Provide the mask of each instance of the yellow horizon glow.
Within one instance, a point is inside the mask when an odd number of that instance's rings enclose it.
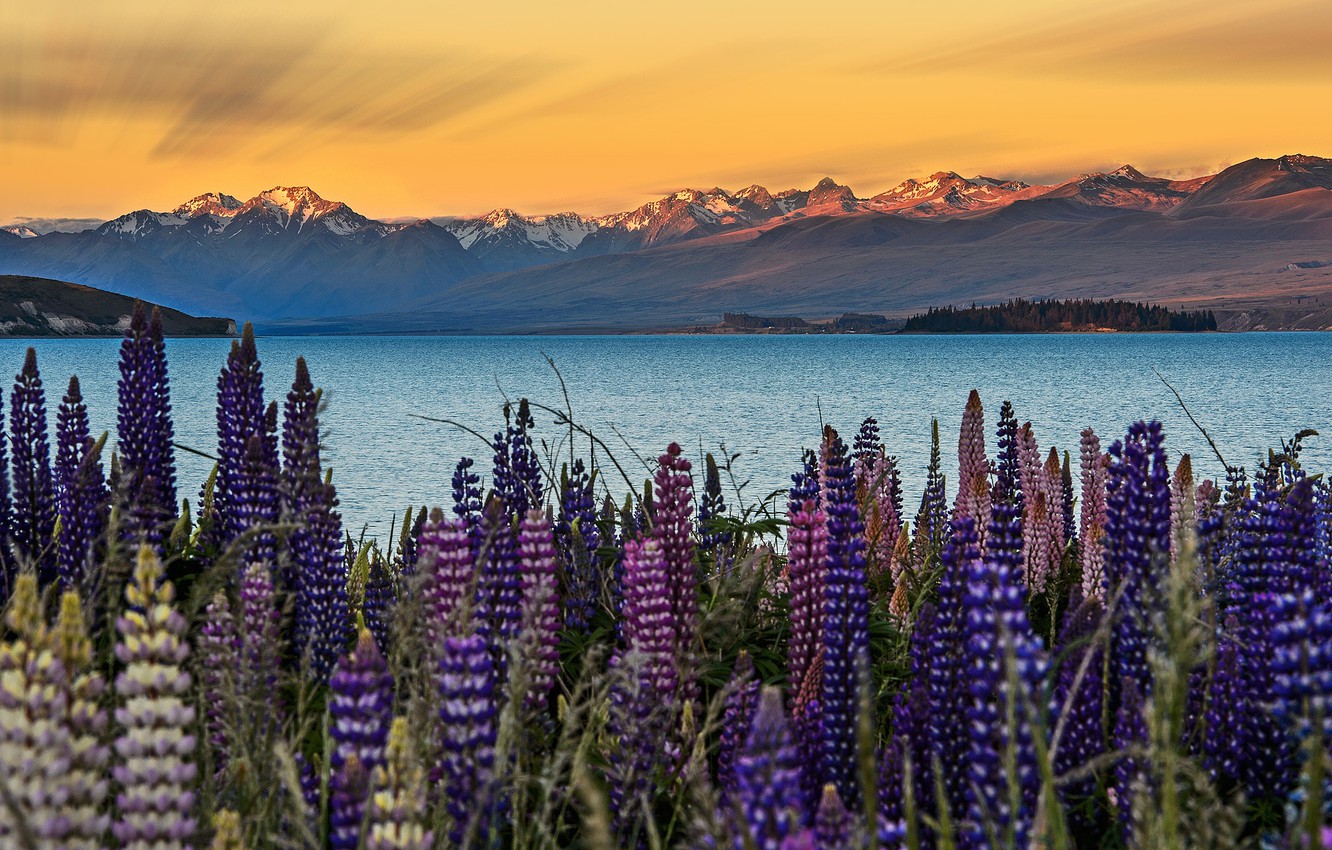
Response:
[[[592,214],[625,210],[684,186],[805,188],[828,174],[865,196],[939,170],[1047,182],[1130,163],[1151,175],[1194,177],[1251,157],[1298,153],[1332,155],[1332,59],[1332,5],[1322,0],[1096,3],[1038,0],[909,4],[876,2],[627,4],[616,2],[478,4],[310,2],[212,5],[56,0],[27,6],[0,31],[0,224],[22,217],[113,217],[134,208],[167,209],[199,193],[218,190],[245,199],[274,185],[307,185],[372,217],[472,215],[502,206],[533,214],[572,210]]]

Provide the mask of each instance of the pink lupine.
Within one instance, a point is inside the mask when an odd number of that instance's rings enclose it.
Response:
[[[958,490],[954,507],[954,515],[973,518],[983,548],[990,518],[991,502],[989,483],[990,464],[986,455],[984,413],[978,392],[974,388],[970,393],[964,412],[960,431],[958,452],[959,460]]]
[[[1170,490],[1172,532],[1170,544],[1172,560],[1177,557],[1179,542],[1186,530],[1194,527],[1196,523],[1196,494],[1190,455],[1186,453],[1181,458],[1172,476]]]
[[[1105,598],[1103,539],[1106,521],[1106,482],[1108,457],[1101,452],[1099,438],[1089,426],[1081,432],[1080,450],[1081,466],[1080,553],[1082,576],[1082,591],[1085,597]]]

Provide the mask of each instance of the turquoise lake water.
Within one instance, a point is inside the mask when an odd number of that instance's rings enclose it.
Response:
[[[489,450],[474,434],[418,417],[450,418],[488,436],[501,426],[504,399],[527,398],[551,408],[566,406],[550,357],[564,377],[575,420],[595,432],[636,480],[648,474],[634,452],[649,461],[674,439],[696,460],[705,452],[738,454],[733,467],[741,501],[752,503],[788,483],[805,446],[816,445],[823,421],[852,436],[865,416],[877,417],[888,451],[900,457],[908,505],[918,500],[928,458],[931,417],[939,417],[945,472],[955,479],[957,431],[969,389],[980,389],[991,440],[1002,400],[1012,400],[1020,422],[1030,420],[1042,449],[1069,449],[1076,465],[1078,433],[1090,424],[1107,447],[1137,417],[1162,420],[1172,460],[1189,451],[1199,477],[1220,475],[1221,466],[1153,368],[1171,382],[1232,463],[1253,469],[1268,449],[1305,427],[1327,434],[1308,441],[1305,460],[1316,472],[1332,467],[1332,334],[1256,333],[1184,335],[393,337],[277,337],[258,340],[268,395],[281,402],[290,387],[297,355],[307,357],[315,384],[326,389],[325,460],[332,467],[349,528],[386,532],[391,517],[408,504],[448,505],[452,469],[459,455],[473,456],[488,471]],[[96,430],[114,429],[118,340],[0,341],[0,373],[18,371],[27,345],[34,344],[52,408],[71,374],[79,375]],[[215,338],[167,341],[177,441],[215,454],[215,382],[231,342]],[[212,462],[183,452],[178,455],[180,491],[194,500]],[[553,415],[536,410],[536,436],[562,460],[568,458],[568,430],[555,427]],[[577,436],[574,449],[586,458],[589,440]]]

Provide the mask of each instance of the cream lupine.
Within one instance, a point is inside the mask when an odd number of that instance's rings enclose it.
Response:
[[[101,675],[92,669],[92,644],[84,621],[80,597],[75,591],[62,594],[59,616],[53,634],[53,648],[64,670],[67,739],[69,759],[63,782],[65,831],[60,846],[66,850],[93,850],[102,846],[110,819],[103,809],[110,788],[105,773],[110,751],[104,742],[108,716],[99,704],[105,685]]]

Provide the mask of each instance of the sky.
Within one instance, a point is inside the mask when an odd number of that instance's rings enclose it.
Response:
[[[225,4],[46,0],[8,15],[0,36],[0,224],[31,217],[109,218],[135,208],[167,209],[208,190],[247,198],[274,185],[307,185],[372,217],[467,215],[505,206],[532,214],[574,209],[591,215],[627,209],[680,188],[807,187],[827,174],[866,196],[939,169],[1045,183],[1129,163],[1150,174],[1198,176],[1253,156],[1332,153],[1332,4],[1324,0],[1162,0],[1113,4],[1075,0],[957,0],[923,3],[676,0],[669,4],[594,0],[482,3],[233,0]]]

